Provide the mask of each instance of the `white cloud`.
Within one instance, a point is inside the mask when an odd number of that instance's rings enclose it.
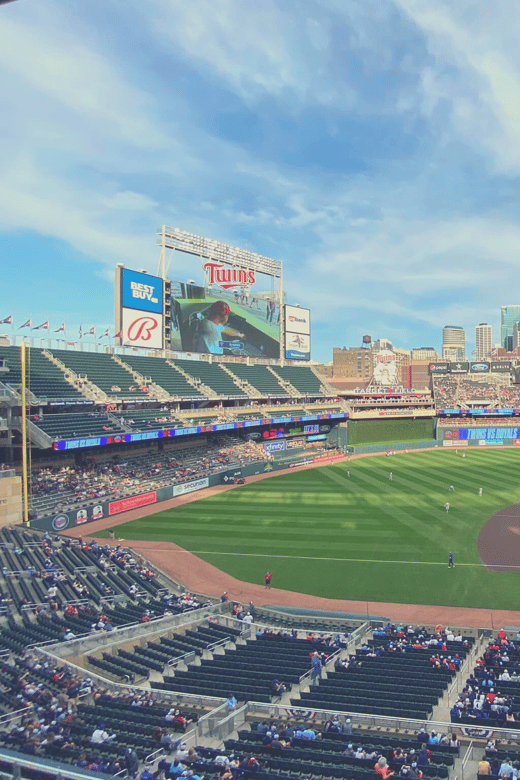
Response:
[[[451,101],[453,125],[467,142],[490,153],[497,171],[517,173],[520,169],[520,71],[517,54],[520,29],[520,15],[517,7],[507,1],[499,0],[491,5],[481,0],[468,4],[462,2],[449,4],[436,0],[396,0],[396,4],[418,25],[425,35],[428,47],[435,60],[435,71],[430,67],[424,69],[422,83],[424,94],[423,108],[428,115],[442,99]],[[447,79],[446,72],[450,67],[456,71]]]

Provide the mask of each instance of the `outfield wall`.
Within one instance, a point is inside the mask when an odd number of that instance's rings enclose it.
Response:
[[[415,419],[406,418],[400,419],[356,420],[349,420],[347,424],[348,446],[367,445],[375,443],[384,443],[420,441],[432,440],[432,445],[435,438],[435,418],[425,418]]]

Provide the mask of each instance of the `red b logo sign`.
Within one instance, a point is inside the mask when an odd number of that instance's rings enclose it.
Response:
[[[152,333],[158,326],[157,320],[151,316],[143,316],[133,321],[128,328],[128,339],[133,342],[139,341],[149,341]]]

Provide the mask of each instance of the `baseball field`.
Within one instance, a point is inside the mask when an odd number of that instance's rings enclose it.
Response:
[[[520,501],[520,451],[509,449],[465,450],[441,450],[362,458],[316,469],[277,476],[118,526],[118,536],[127,540],[141,539],[174,542],[241,580],[259,583],[269,569],[276,587],[332,598],[501,609],[520,609],[520,553],[517,571],[492,571],[483,565],[478,544],[479,534],[492,515]],[[520,545],[519,507],[512,507],[500,517],[510,532],[508,545]],[[496,546],[487,542],[485,561],[500,565],[502,552],[498,533]],[[453,552],[455,567],[447,566],[449,552]]]

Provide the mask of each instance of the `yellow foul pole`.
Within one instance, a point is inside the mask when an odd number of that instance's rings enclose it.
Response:
[[[21,376],[22,382],[21,390],[22,400],[21,420],[22,424],[22,519],[24,524],[29,526],[28,507],[28,493],[29,493],[27,460],[27,416],[26,393],[26,343],[22,341],[20,349]]]

